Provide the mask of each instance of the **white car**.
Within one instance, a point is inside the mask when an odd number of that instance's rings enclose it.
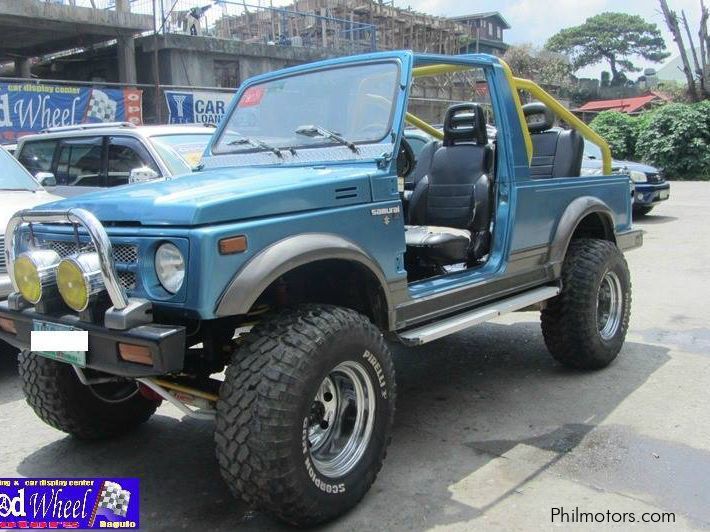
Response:
[[[136,126],[130,123],[97,123],[51,128],[40,133],[21,137],[18,142],[15,156],[46,189],[55,194],[67,197],[134,182],[166,178],[190,173],[199,162],[206,147],[214,132],[213,128],[200,125],[160,125]]]
[[[60,200],[61,198],[46,192],[17,160],[4,149],[0,147],[0,195],[2,199],[0,203],[0,300],[4,300],[12,290],[10,278],[7,271],[4,236],[5,229],[10,218],[15,212],[49,202]]]

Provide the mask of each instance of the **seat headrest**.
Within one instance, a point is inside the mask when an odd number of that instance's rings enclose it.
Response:
[[[522,106],[528,129],[531,132],[540,132],[545,131],[553,127],[555,119],[554,115],[543,102],[532,102]]]
[[[472,103],[463,103],[453,105],[448,108],[445,116],[443,129],[444,137],[443,142],[444,146],[452,146],[457,144],[474,142],[479,145],[486,145],[488,141],[485,116],[481,105]]]

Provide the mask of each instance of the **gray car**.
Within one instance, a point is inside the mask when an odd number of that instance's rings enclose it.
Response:
[[[203,152],[213,133],[213,128],[197,125],[178,125],[136,126],[130,123],[112,123],[108,124],[87,124],[49,129],[42,133],[25,136],[19,139],[15,156],[48,191],[64,197],[72,196],[101,189],[135,182],[166,178],[188,173],[199,163]]]

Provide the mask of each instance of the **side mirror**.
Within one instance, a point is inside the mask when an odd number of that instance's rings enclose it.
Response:
[[[35,179],[43,186],[56,186],[57,184],[55,175],[51,172],[37,172],[35,175]]]
[[[155,180],[161,176],[156,171],[149,167],[145,166],[143,167],[135,168],[130,171],[129,178],[129,183],[137,183]]]

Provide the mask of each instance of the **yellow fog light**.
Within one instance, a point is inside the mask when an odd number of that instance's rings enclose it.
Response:
[[[99,265],[99,259],[97,253],[84,253],[61,260],[57,269],[57,285],[64,302],[73,310],[80,312],[87,308],[93,296],[97,295],[104,290],[104,286]]]
[[[22,253],[14,263],[13,268],[14,277],[16,286],[25,300],[33,304],[37,303],[42,299],[44,291],[54,288],[56,281],[55,275],[57,266],[60,259],[59,255],[53,250],[33,250]]]

